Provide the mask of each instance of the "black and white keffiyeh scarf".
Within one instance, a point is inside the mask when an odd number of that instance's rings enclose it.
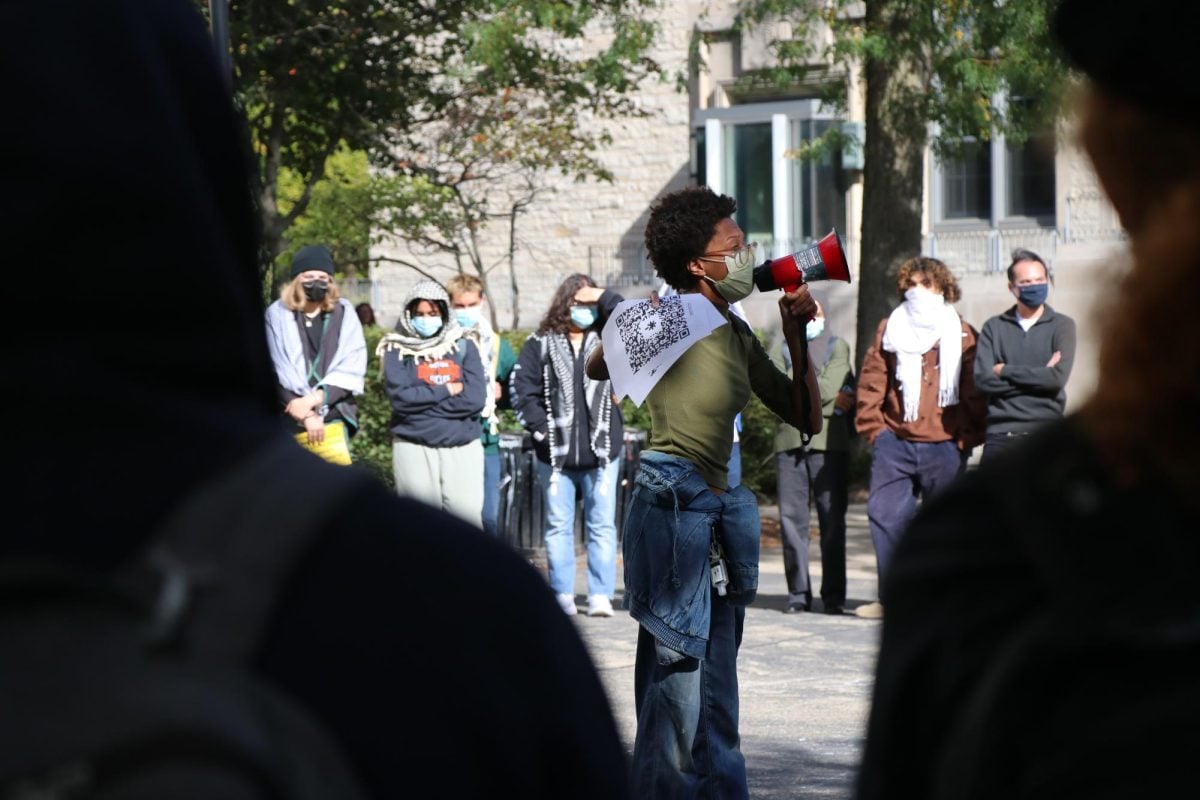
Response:
[[[541,335],[544,398],[548,417],[548,440],[551,469],[551,491],[553,491],[570,450],[573,428],[576,416],[574,375],[575,355],[567,335],[549,332]],[[584,390],[587,404],[588,441],[602,468],[608,464],[610,447],[610,424],[613,402],[610,380],[596,381],[585,376]],[[584,362],[600,344],[600,338],[594,331],[588,331],[583,342]]]

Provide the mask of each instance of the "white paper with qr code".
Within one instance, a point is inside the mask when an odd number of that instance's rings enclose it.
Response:
[[[621,302],[610,316],[602,332],[605,358],[614,390],[619,399],[627,396],[639,407],[660,378],[690,346],[727,321],[707,298],[699,294],[669,295],[655,307],[647,300],[632,300]]]

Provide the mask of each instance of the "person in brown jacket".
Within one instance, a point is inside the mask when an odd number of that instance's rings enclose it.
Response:
[[[972,448],[983,441],[987,401],[974,385],[973,370],[977,332],[951,307],[962,296],[956,280],[943,261],[919,256],[903,262],[897,276],[897,290],[901,303],[879,326],[860,370],[856,411],[856,431],[872,444],[873,453],[868,504],[868,519],[878,566],[880,601],[857,607],[856,616],[881,619],[883,612],[883,585],[892,552],[915,512],[918,500],[942,489],[963,471]]]

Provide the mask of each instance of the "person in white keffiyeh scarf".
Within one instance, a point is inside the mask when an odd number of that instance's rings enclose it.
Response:
[[[533,437],[538,477],[544,493],[546,513],[545,535],[550,582],[565,613],[575,614],[575,508],[577,495],[583,497],[588,547],[588,615],[612,616],[611,599],[615,590],[616,536],[615,518],[616,488],[623,434],[620,406],[615,403],[610,381],[587,378],[584,369],[588,356],[600,346],[600,332],[611,311],[624,299],[612,291],[598,289],[587,275],[572,275],[561,284],[537,332],[525,343],[511,377],[511,392],[518,419]]]
[[[862,363],[857,394],[856,429],[873,446],[868,515],[882,587],[893,550],[915,511],[918,498],[940,490],[962,472],[973,446],[982,443],[986,403],[973,384],[976,331],[961,319],[952,305],[961,295],[956,279],[943,261],[918,256],[903,263],[897,277],[897,293],[902,304],[881,322]],[[875,618],[882,616],[882,601],[855,609],[859,616]]]
[[[466,337],[450,310],[447,292],[433,280],[422,280],[407,294],[396,330],[382,338],[377,347],[384,387],[392,410],[389,427],[393,437],[393,470],[397,492],[458,515],[478,527],[482,522],[484,464],[479,416],[484,407],[488,386],[477,344]]]

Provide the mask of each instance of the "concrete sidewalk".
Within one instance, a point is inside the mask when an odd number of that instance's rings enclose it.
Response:
[[[880,627],[878,622],[857,619],[851,609],[876,598],[876,567],[863,504],[851,504],[847,518],[848,615],[831,617],[820,613],[782,614],[787,598],[781,549],[764,547],[761,557],[758,599],[747,611],[744,636],[739,658],[742,748],[746,758],[751,798],[851,798],[868,709]],[[622,568],[618,562],[616,616],[612,618],[574,618],[603,680],[627,751],[631,753],[636,727],[633,697],[633,674],[638,626],[622,608]],[[579,554],[576,590],[581,610],[586,607],[585,557]],[[813,586],[820,586],[819,541],[812,541],[810,555]],[[778,514],[774,507],[762,507],[764,519]]]

